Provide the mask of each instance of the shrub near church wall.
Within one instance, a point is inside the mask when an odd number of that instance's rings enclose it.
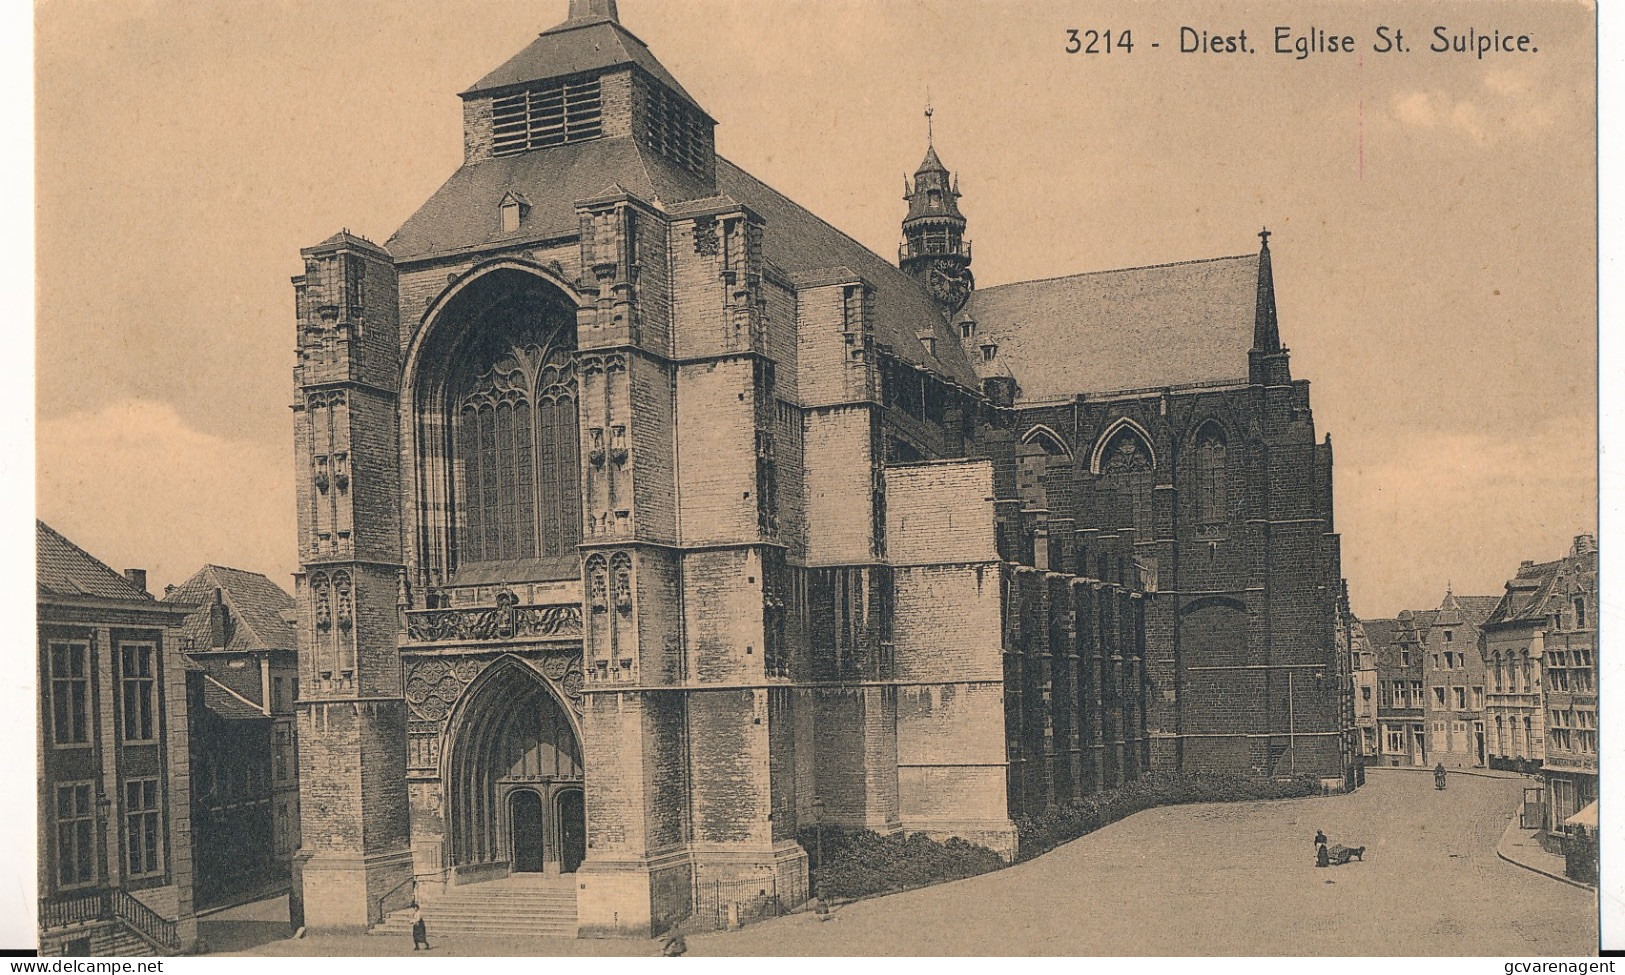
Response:
[[[1125,785],[1063,804],[1046,813],[1017,820],[1021,840],[1018,860],[1026,860],[1138,812],[1157,807],[1195,803],[1251,801],[1303,797],[1320,794],[1319,780],[1308,775],[1282,779],[1243,778],[1211,773],[1179,773],[1153,772]]]

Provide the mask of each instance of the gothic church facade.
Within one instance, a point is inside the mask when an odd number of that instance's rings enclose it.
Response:
[[[894,266],[715,153],[712,119],[619,19],[614,0],[572,0],[570,16],[463,94],[465,164],[382,247],[344,232],[304,251],[297,293],[301,847],[295,910],[312,929],[368,927],[431,890],[520,873],[571,875],[581,935],[649,935],[711,908],[706,894],[737,883],[804,901],[808,859],[795,837],[814,821],[965,837],[1013,856],[1021,816],[1159,768],[1348,777],[1351,751],[1333,630],[1339,559],[1331,522],[1330,443],[1316,442],[1306,383],[1292,380],[1277,330],[1269,253],[976,290],[956,184],[932,148],[911,184],[900,259]]]

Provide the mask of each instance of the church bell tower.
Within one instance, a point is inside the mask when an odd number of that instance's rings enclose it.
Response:
[[[935,152],[931,122],[933,111],[929,106],[925,111],[928,127],[928,147],[926,155],[911,184],[905,176],[905,199],[910,206],[902,225],[904,239],[899,252],[899,267],[924,285],[947,315],[951,316],[963,307],[975,287],[971,269],[971,242],[963,237],[967,222],[956,204],[960,195],[955,180]]]

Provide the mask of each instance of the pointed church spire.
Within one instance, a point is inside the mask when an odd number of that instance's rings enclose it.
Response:
[[[1270,253],[1268,242],[1271,232],[1265,228],[1259,234],[1262,244],[1259,256],[1254,345],[1255,350],[1266,352],[1277,352],[1281,350]]]
[[[1270,252],[1268,240],[1272,233],[1265,228],[1259,234],[1262,243],[1258,258],[1256,311],[1253,346],[1249,353],[1250,383],[1262,385],[1285,385],[1291,382],[1288,351],[1281,345]]]
[[[618,13],[616,0],[570,0],[569,17],[570,22],[607,19],[618,23]]]

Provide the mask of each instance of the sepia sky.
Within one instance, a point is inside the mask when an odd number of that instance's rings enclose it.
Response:
[[[1448,583],[1460,594],[1498,594],[1521,560],[1559,557],[1575,532],[1595,530],[1595,107],[1593,10],[1576,3],[1164,4],[919,0],[620,0],[621,16],[718,122],[719,151],[882,254],[896,253],[903,176],[921,161],[926,91],[935,105],[936,147],[961,181],[979,285],[1255,251],[1259,227],[1270,226],[1282,333],[1297,377],[1311,380],[1317,425],[1334,439],[1337,524],[1355,613],[1370,617],[1437,605]],[[37,5],[38,512],[46,521],[115,567],[148,566],[154,587],[181,581],[206,561],[263,571],[287,586],[296,567],[290,410],[297,252],[343,227],[382,243],[461,163],[459,92],[565,16],[566,0],[43,0]],[[1531,34],[1538,53],[1476,56],[1426,52],[1433,26]],[[1355,35],[1358,54],[1275,55],[1275,27]],[[1133,30],[1133,54],[1066,55],[1066,28]],[[1246,28],[1255,55],[1179,54],[1180,25],[1231,36]],[[1377,25],[1402,28],[1411,54],[1372,53]]]

